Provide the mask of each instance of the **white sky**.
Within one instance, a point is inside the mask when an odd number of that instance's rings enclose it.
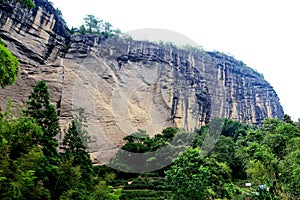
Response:
[[[83,17],[87,14],[91,14],[105,21],[109,21],[114,27],[119,28],[124,32],[144,28],[160,28],[172,30],[182,34],[193,40],[206,49],[221,51],[233,55],[236,59],[241,60],[246,64],[264,74],[265,79],[273,86],[279,96],[284,109],[285,113],[291,115],[294,120],[300,119],[300,96],[298,93],[300,86],[300,63],[297,58],[300,57],[300,2],[297,0],[150,0],[83,0],[50,0],[61,10],[66,21],[69,27],[79,27],[83,22]]]

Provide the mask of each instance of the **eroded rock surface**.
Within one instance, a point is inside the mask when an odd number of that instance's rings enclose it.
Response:
[[[60,98],[62,91],[62,84],[63,68],[61,56],[64,56],[65,45],[67,44],[67,36],[64,25],[64,22],[49,1],[39,0],[35,0],[36,8],[31,10],[27,9],[24,9],[22,5],[13,3],[4,3],[0,4],[0,35],[1,39],[14,54],[19,58],[21,65],[20,73],[15,85],[7,87],[5,90],[1,90],[0,93],[1,104],[4,104],[7,100],[7,98],[12,98],[17,104],[21,104],[25,102],[32,88],[38,80],[46,80],[50,89],[52,102],[59,107]]]
[[[174,48],[170,48],[146,42],[116,39],[105,39],[93,36],[83,36],[79,35],[69,38],[64,31],[63,23],[49,2],[41,0],[36,0],[37,8],[31,11],[24,9],[18,5],[5,4],[0,6],[1,10],[0,33],[2,39],[13,53],[21,59],[21,73],[15,85],[0,91],[0,99],[3,105],[8,96],[18,103],[24,102],[36,81],[43,79],[47,81],[53,102],[58,107],[62,131],[66,128],[72,117],[79,107],[84,107],[88,120],[88,131],[91,137],[89,145],[92,157],[100,163],[106,162],[109,158],[122,143],[122,138],[138,129],[146,130],[150,135],[157,134],[166,127],[175,125],[191,131],[207,123],[214,117],[230,118],[248,123],[260,124],[265,117],[283,118],[283,111],[276,93],[270,84],[258,73],[231,57],[217,52],[190,52]]]

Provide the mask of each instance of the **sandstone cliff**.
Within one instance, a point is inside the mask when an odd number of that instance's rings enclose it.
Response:
[[[16,84],[0,91],[1,104],[7,101],[7,98],[12,98],[16,103],[21,104],[25,102],[31,89],[30,87],[34,86],[37,81],[43,79],[47,81],[50,87],[52,100],[56,105],[59,104],[61,94],[63,67],[60,59],[63,55],[67,38],[63,20],[48,1],[40,0],[35,0],[36,8],[31,10],[25,9],[20,4],[8,3],[0,4],[0,35],[1,39],[14,54],[19,58],[21,65],[20,73]]]
[[[174,48],[170,48],[147,42],[117,39],[102,39],[98,37],[76,35],[69,38],[65,32],[63,21],[47,1],[36,0],[37,8],[30,11],[16,5],[6,4],[0,5],[1,11],[0,31],[1,37],[15,55],[21,59],[21,73],[15,85],[0,91],[0,99],[3,105],[8,96],[18,103],[25,101],[35,81],[43,79],[48,82],[53,103],[57,105],[63,130],[72,117],[73,112],[80,107],[84,107],[88,118],[89,132],[91,139],[89,146],[93,155],[101,161],[110,154],[114,153],[115,148],[122,143],[122,138],[140,128],[145,130],[151,135],[158,133],[165,127],[177,125],[188,130],[193,130],[207,123],[214,117],[230,118],[249,123],[260,124],[265,117],[283,118],[283,111],[276,93],[270,84],[258,73],[231,57],[217,52],[190,52]]]

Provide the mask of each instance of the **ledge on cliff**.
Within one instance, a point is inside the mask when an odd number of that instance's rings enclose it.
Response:
[[[45,0],[34,0],[36,7],[30,10],[24,8],[21,4],[12,2],[0,3],[0,36],[11,51],[20,59],[21,63],[37,66],[49,62],[54,62],[57,58],[62,56],[68,37],[65,23],[61,15],[53,7],[49,1]]]
[[[60,12],[59,12],[53,7],[53,3],[47,0],[33,0],[35,4],[37,7],[41,7],[42,9],[47,11],[49,13],[53,14],[56,22],[53,28],[53,31],[57,34],[66,38],[68,37],[67,31],[66,30],[67,26],[65,21],[62,16]],[[41,23],[42,25],[42,22]]]
[[[66,33],[64,21],[49,2],[45,0],[35,0],[36,8],[32,10],[24,9],[17,5],[9,4],[0,4],[0,35],[9,48],[21,61],[21,73],[15,85],[2,90],[0,94],[0,102],[6,102],[7,97],[12,97],[15,102],[20,103],[25,101],[35,83],[39,80],[45,80],[48,84],[52,102],[56,104],[59,112],[62,129],[66,127],[79,107],[84,107],[88,118],[88,131],[91,138],[89,146],[92,153],[100,160],[105,156],[114,152],[115,147],[121,145],[123,137],[140,129],[146,130],[150,135],[155,135],[168,126],[176,126],[192,131],[206,124],[216,117],[229,118],[247,123],[260,124],[266,117],[283,118],[283,110],[278,97],[272,86],[260,74],[234,58],[218,52],[192,52],[172,47],[168,47],[148,42],[111,38],[106,38],[89,35],[74,35],[69,37]]]

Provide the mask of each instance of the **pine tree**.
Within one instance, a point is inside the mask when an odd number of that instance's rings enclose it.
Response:
[[[43,130],[43,135],[39,139],[39,143],[42,147],[45,156],[50,157],[54,157],[58,155],[57,152],[58,142],[55,136],[59,135],[59,121],[56,109],[50,102],[50,97],[47,85],[44,81],[39,81],[34,88],[34,91],[30,94],[29,99],[27,103],[27,110],[25,111],[26,115],[30,116],[36,120],[38,124]]]
[[[93,34],[91,33],[100,33],[101,28],[100,27],[99,25],[102,25],[102,20],[100,20],[96,17],[92,15],[86,15],[88,16],[84,17],[85,24],[87,28],[87,33]]]
[[[86,119],[83,114],[83,109],[79,109],[79,115],[75,116],[75,117],[72,121],[70,126],[68,129],[66,134],[63,139],[62,145],[60,148],[65,151],[62,153],[62,157],[66,158],[67,159],[73,159],[73,165],[74,167],[78,166],[81,168],[82,176],[83,181],[86,186],[92,186],[92,177],[94,173],[93,171],[92,164],[88,151],[87,143],[89,138],[85,129],[86,125]]]
[[[35,119],[37,123],[41,128],[43,132],[42,136],[38,137],[38,144],[41,146],[44,156],[43,160],[40,163],[39,168],[37,171],[37,177],[44,182],[46,190],[44,194],[44,199],[48,199],[56,195],[56,184],[59,178],[59,162],[60,164],[59,156],[57,151],[58,143],[57,139],[55,138],[59,133],[59,124],[58,117],[56,109],[50,102],[50,97],[47,85],[44,81],[39,81],[33,89],[34,91],[30,94],[29,99],[27,103],[27,110],[24,111],[26,115]]]

